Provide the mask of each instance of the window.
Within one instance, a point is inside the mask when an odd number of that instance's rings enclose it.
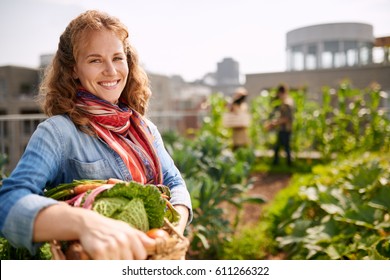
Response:
[[[369,50],[367,46],[363,46],[365,47],[360,48],[360,61],[362,65],[365,65],[369,63]]]
[[[296,70],[299,71],[304,69],[304,55],[301,46],[294,46],[292,50],[292,70]]]
[[[358,53],[356,49],[349,49],[348,51],[347,49],[347,53],[346,57],[347,61],[347,66],[354,66],[358,64]]]
[[[293,54],[293,65],[294,69],[292,70],[303,70],[304,68],[304,62],[303,64],[304,57],[302,52],[297,52]]]
[[[308,51],[307,51],[305,68],[309,70],[312,70],[317,68],[317,48],[315,45],[312,45],[308,46]]]
[[[345,66],[353,66],[358,65],[358,45],[356,41],[344,41],[343,44],[344,42],[345,61]]]
[[[330,68],[335,67],[336,53],[339,52],[339,42],[337,41],[327,41],[325,42],[324,43],[324,51],[322,54],[322,68]]]
[[[339,67],[344,67],[346,64],[346,56],[344,52],[339,52],[335,53],[335,58],[334,65],[336,68]]]
[[[7,87],[6,80],[4,78],[0,78],[0,100],[5,98],[7,94]]]
[[[379,64],[384,62],[385,60],[385,53],[383,48],[381,47],[376,47],[374,48],[373,49],[373,61],[374,63],[378,63]]]
[[[323,52],[322,55],[322,68],[332,68],[332,66],[333,56],[331,52]]]

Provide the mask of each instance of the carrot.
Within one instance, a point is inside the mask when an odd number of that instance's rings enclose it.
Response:
[[[107,182],[107,180],[75,180],[73,181],[74,182],[61,184],[51,189],[46,190],[44,193],[45,196],[48,197],[58,200],[65,200],[70,198],[77,194],[79,194],[86,190],[95,188]]]
[[[118,179],[114,178],[110,178],[107,180],[107,184],[112,184],[121,183],[125,183],[125,181]]]
[[[86,191],[95,189],[100,186],[104,184],[102,183],[89,183],[85,184],[81,184],[74,187],[73,190],[74,194],[80,194],[86,192]]]

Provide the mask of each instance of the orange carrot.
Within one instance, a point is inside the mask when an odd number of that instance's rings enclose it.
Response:
[[[85,184],[82,184],[75,186],[73,190],[75,195],[80,194],[86,192],[86,191],[95,189],[100,186],[104,184],[101,183],[89,183]]]
[[[121,183],[125,183],[125,181],[118,179],[114,178],[110,178],[107,180],[107,184],[112,184]]]

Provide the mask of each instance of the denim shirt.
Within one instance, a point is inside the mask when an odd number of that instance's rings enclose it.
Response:
[[[41,123],[33,134],[22,157],[14,170],[9,177],[3,180],[3,185],[0,190],[0,235],[8,240],[13,246],[28,248],[33,254],[41,244],[32,242],[34,221],[39,211],[58,202],[52,199],[43,196],[43,191],[54,187],[61,183],[69,183],[77,179],[101,179],[116,178],[127,181],[133,180],[131,174],[118,154],[99,138],[88,135],[76,128],[73,122],[66,116],[60,115],[52,117]],[[189,222],[192,218],[192,209],[190,197],[184,181],[170,156],[165,149],[161,136],[154,124],[147,120],[150,131],[154,137],[153,143],[161,163],[163,176],[163,184],[169,187],[171,191],[171,202],[174,206],[179,204],[187,206],[190,213]]]

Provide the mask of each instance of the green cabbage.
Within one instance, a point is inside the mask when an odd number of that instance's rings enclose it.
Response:
[[[161,193],[155,185],[144,185],[134,182],[128,182],[126,183],[117,183],[111,188],[97,195],[93,204],[93,209],[106,216],[122,220],[124,220],[135,227],[146,232],[149,228],[161,228],[164,223],[165,212],[167,203],[165,199],[161,197]],[[124,203],[124,199],[128,199],[128,203]],[[136,198],[136,202],[130,203]],[[146,216],[142,213],[146,211]]]

